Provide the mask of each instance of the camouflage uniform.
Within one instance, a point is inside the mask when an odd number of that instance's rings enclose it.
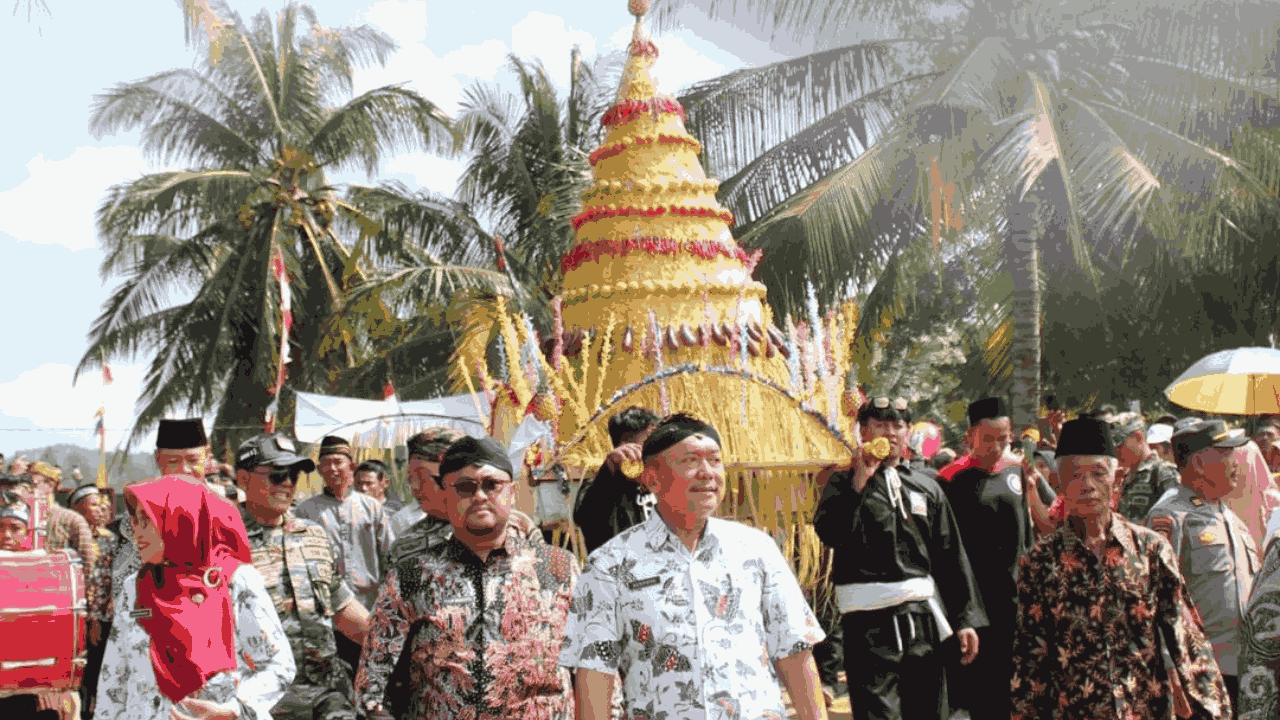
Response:
[[[345,582],[329,537],[319,524],[296,518],[291,511],[286,513],[280,527],[265,527],[247,512],[241,511],[251,547],[254,566],[262,576],[290,643],[297,667],[297,673],[292,687],[272,713],[277,718],[354,719],[353,690],[347,665],[339,658],[331,616],[354,600],[355,596]]]
[[[1126,476],[1115,511],[1133,523],[1144,523],[1150,510],[1162,497],[1169,490],[1180,486],[1180,476],[1175,466],[1161,460],[1156,454],[1141,462]]]

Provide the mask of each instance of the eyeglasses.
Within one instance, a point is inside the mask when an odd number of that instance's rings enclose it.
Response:
[[[468,498],[475,496],[481,488],[487,497],[491,497],[505,490],[507,486],[511,485],[513,481],[487,478],[480,482],[469,480],[461,481],[450,486],[459,497]]]
[[[271,484],[278,486],[295,479],[295,475],[292,469],[287,468],[283,469],[271,469],[266,475]],[[255,472],[254,474],[262,475],[262,473]]]

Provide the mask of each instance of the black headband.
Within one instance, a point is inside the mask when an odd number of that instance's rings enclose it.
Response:
[[[713,439],[717,445],[722,447],[720,436],[714,427],[690,415],[681,413],[666,418],[658,425],[646,440],[642,449],[642,458],[647,460],[691,436],[698,434],[704,435]]]
[[[439,473],[441,478],[470,466],[491,466],[506,473],[509,478],[515,479],[514,469],[504,447],[496,440],[490,437],[478,438],[467,436],[449,446],[441,459]]]

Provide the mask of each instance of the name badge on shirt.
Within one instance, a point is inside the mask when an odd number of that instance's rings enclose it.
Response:
[[[129,612],[129,616],[134,619],[148,619],[152,617],[153,613],[152,608],[139,608]]]
[[[660,575],[630,582],[627,585],[630,590],[639,590],[659,584],[661,581]]]
[[[916,515],[923,516],[927,516],[928,512],[927,501],[926,497],[921,493],[911,491],[908,493],[911,506],[911,512]]]

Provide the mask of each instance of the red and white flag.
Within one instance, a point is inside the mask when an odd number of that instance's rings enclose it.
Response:
[[[102,365],[102,377],[104,386],[110,386],[113,382],[113,377],[109,365],[104,361]]]

